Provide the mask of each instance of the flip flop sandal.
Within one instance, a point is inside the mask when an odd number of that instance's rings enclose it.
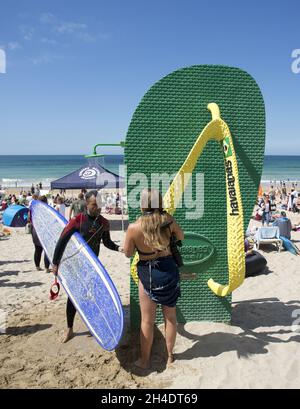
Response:
[[[229,322],[231,318],[231,293],[242,284],[245,276],[244,232],[248,226],[257,197],[263,165],[265,140],[265,112],[263,99],[259,87],[250,75],[237,68],[205,65],[189,67],[175,71],[158,82],[146,93],[134,114],[128,130],[125,147],[125,162],[127,166],[127,186],[129,198],[131,190],[138,188],[131,181],[131,175],[139,173],[145,174],[149,182],[155,173],[173,175],[172,184],[167,186],[157,185],[164,196],[166,208],[184,229],[185,238],[181,252],[185,265],[180,269],[182,275],[181,288],[182,296],[177,305],[178,321],[207,320]],[[131,267],[131,320],[133,328],[139,325],[139,314],[136,264],[139,257],[135,257]],[[129,219],[132,223],[140,214],[140,210],[129,207]],[[157,321],[162,322],[162,314]],[[192,203],[195,209],[189,208]]]

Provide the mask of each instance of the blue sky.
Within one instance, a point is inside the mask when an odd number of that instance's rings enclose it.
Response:
[[[300,49],[299,1],[241,1],[152,0],[147,1],[113,0],[109,1],[95,0],[48,0],[6,1],[0,0],[0,48],[5,49],[7,60],[6,74],[0,74],[0,127],[1,154],[87,154],[96,142],[117,142],[125,138],[132,114],[143,95],[152,84],[175,69],[195,64],[221,64],[239,67],[246,70],[256,79],[264,95],[267,114],[267,154],[300,154],[299,122],[300,84],[300,74],[294,74],[291,69],[293,49]],[[110,149],[106,153],[120,153]]]

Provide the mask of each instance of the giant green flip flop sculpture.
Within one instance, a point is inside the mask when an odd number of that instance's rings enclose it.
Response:
[[[150,182],[154,174],[164,174],[173,175],[172,183],[166,187],[161,187],[167,211],[174,215],[185,231],[185,238],[182,249],[184,265],[181,269],[182,296],[178,304],[178,322],[206,320],[229,322],[231,317],[231,293],[243,283],[245,271],[245,261],[243,247],[244,231],[247,227],[255,204],[263,165],[265,137],[265,113],[262,95],[254,79],[245,72],[235,68],[220,66],[193,66],[175,71],[158,82],[146,93],[134,114],[127,135],[125,147],[125,162],[127,166],[128,197],[136,186],[131,184],[130,175],[144,173]],[[131,265],[131,322],[134,328],[139,324],[139,312],[136,267],[137,256]],[[139,215],[139,209],[131,208],[129,202],[129,218],[132,223]],[[194,187],[188,206],[184,196]],[[190,203],[194,201],[195,209],[190,209]]]

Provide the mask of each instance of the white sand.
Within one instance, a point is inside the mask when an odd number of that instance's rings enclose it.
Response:
[[[300,388],[300,333],[292,332],[293,313],[296,309],[300,318],[300,258],[286,252],[278,253],[268,246],[262,252],[268,261],[269,273],[248,279],[233,295],[232,326],[222,324],[194,322],[179,327],[179,333],[176,345],[176,361],[170,369],[165,367],[164,342],[162,334],[157,330],[152,359],[154,373],[136,373],[132,365],[138,354],[138,336],[127,332],[121,345],[115,353],[104,352],[89,334],[78,316],[75,322],[75,331],[80,334],[64,346],[59,342],[65,327],[65,310],[66,296],[62,292],[58,301],[50,302],[48,295],[53,276],[35,270],[33,260],[33,247],[30,235],[26,235],[23,230],[14,231],[10,239],[0,241],[0,308],[7,313],[7,333],[0,335],[0,388],[64,387],[111,388],[165,387],[184,388]],[[107,268],[121,296],[128,321],[129,287],[129,261],[121,254],[101,248],[101,260]],[[122,233],[112,231],[113,240],[122,240]],[[294,239],[300,241],[300,232],[292,234]]]

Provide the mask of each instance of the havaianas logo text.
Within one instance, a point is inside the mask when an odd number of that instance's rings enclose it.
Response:
[[[227,189],[230,201],[230,205],[232,210],[230,214],[232,216],[238,216],[239,214],[239,208],[236,191],[235,182],[235,178],[233,174],[232,162],[230,160],[226,160],[226,167],[227,181],[228,189]]]

